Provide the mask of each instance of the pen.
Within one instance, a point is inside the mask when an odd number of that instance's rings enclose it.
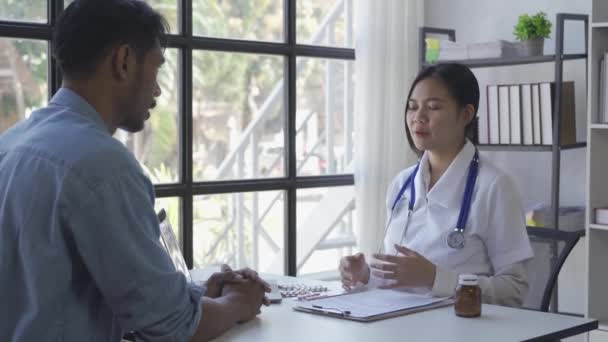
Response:
[[[344,316],[348,316],[352,313],[348,310],[343,310],[336,308],[329,307],[325,307],[318,305],[314,305],[313,303],[312,308],[320,310],[320,311],[329,312],[335,311],[336,313],[341,315]]]

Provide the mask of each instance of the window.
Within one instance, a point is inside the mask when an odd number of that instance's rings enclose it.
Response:
[[[47,101],[47,82],[48,46],[47,41],[8,38],[0,37],[0,133],[7,129],[30,114],[32,110],[41,106]]]
[[[258,1],[148,0],[149,4],[164,15],[171,26],[165,64],[159,76],[162,94],[144,130],[136,135],[118,131],[115,137],[133,152],[155,185],[157,197],[156,209],[164,208],[182,245],[185,258],[190,267],[201,267],[227,262],[236,267],[251,267],[265,272],[326,278],[335,277],[339,257],[357,250],[354,228],[353,130],[354,52],[353,27],[354,0],[262,0]],[[0,0],[0,133],[45,103],[58,88],[58,71],[49,55],[49,40],[55,19],[63,9],[62,0]]]
[[[28,22],[43,23],[47,22],[47,6],[46,0],[0,0],[0,20],[5,21]]]

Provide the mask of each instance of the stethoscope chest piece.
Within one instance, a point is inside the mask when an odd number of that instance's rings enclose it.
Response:
[[[463,230],[457,228],[450,232],[447,238],[447,243],[450,248],[457,249],[459,250],[464,248],[465,244],[465,236]]]

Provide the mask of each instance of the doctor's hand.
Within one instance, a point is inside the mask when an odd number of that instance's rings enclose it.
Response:
[[[372,263],[371,266],[373,275],[380,278],[394,280],[390,285],[383,286],[380,288],[415,287],[425,287],[432,288],[435,280],[436,270],[436,266],[427,259],[416,252],[400,245],[394,245],[399,254],[396,256],[384,254],[373,254],[375,258],[383,263]]]
[[[361,253],[357,253],[357,254],[350,256],[343,257],[340,262],[339,268],[341,276],[342,283],[345,290],[349,291],[358,284],[366,284],[369,282],[370,272],[369,268],[365,260],[365,256]]]

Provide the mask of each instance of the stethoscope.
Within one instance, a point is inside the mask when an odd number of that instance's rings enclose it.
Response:
[[[475,153],[473,158],[470,163],[468,174],[456,228],[447,236],[447,244],[450,248],[457,249],[462,249],[465,245],[465,237],[464,232],[470,209],[473,191],[478,173],[479,163],[479,158],[477,149],[475,149]],[[401,199],[407,187],[411,184],[410,191],[410,195],[408,207],[407,219],[399,244],[401,244],[405,236],[408,229],[415,202],[415,188],[414,179],[420,167],[420,162],[418,162],[415,168],[400,189],[397,196],[392,205],[390,215],[385,229],[384,236],[386,236],[386,233],[392,221],[394,210],[398,203]]]

